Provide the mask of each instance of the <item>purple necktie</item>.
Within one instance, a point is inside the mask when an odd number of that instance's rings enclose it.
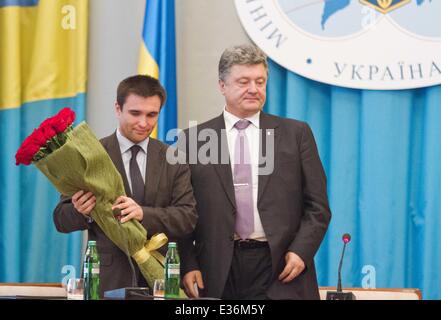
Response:
[[[250,155],[248,140],[244,130],[249,126],[250,122],[247,120],[240,120],[234,125],[238,132],[235,144],[235,155],[233,179],[235,194],[237,214],[236,213],[235,230],[241,239],[247,239],[254,230],[253,196],[252,195],[252,177]]]

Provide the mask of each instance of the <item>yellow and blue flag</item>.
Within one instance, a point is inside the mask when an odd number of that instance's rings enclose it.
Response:
[[[53,210],[59,199],[59,195],[46,178],[34,167],[15,167],[14,154],[26,136],[46,118],[52,116],[64,107],[69,107],[75,111],[77,116],[76,124],[85,118],[87,67],[88,0],[0,0],[0,149],[2,154],[0,161],[0,282],[58,282],[62,277],[63,272],[71,272],[76,269],[79,277],[79,265],[81,250],[81,234],[62,235],[55,230],[52,215]]]
[[[139,64],[138,71],[139,74],[147,74],[158,79],[167,91],[167,100],[161,111],[156,129],[151,135],[164,142],[173,143],[174,141],[167,141],[166,137],[168,130],[177,128],[177,101],[176,78],[176,55],[175,32],[175,0],[146,0],[146,5]]]

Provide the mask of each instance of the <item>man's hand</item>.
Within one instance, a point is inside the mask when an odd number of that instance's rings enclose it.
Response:
[[[283,282],[284,283],[288,283],[298,276],[305,268],[305,264],[303,260],[296,254],[293,252],[287,252],[285,256],[286,265],[284,269],[280,275],[279,276],[279,280]]]
[[[202,278],[202,273],[198,270],[194,270],[185,274],[183,278],[183,283],[185,291],[189,298],[198,298],[199,296],[198,290],[195,287],[195,283],[199,289],[204,289],[204,286]]]
[[[77,192],[72,196],[72,203],[75,209],[79,212],[85,216],[89,216],[91,211],[92,211],[95,206],[96,202],[96,199],[92,192],[89,192],[85,193],[85,191],[81,190]]]
[[[133,219],[140,221],[144,220],[143,219],[143,211],[141,207],[131,198],[124,196],[119,196],[116,201],[112,207],[112,210],[119,209],[121,210],[121,214],[123,218],[121,219],[121,223],[124,223]]]

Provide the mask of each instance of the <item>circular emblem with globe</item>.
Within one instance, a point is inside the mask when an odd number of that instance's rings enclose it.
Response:
[[[441,51],[441,1],[429,0],[245,0],[235,0],[237,10],[243,26],[253,41],[259,46],[274,60],[290,70],[312,79],[336,85],[354,88],[373,89],[399,89],[423,87],[441,83],[441,57],[435,53]]]

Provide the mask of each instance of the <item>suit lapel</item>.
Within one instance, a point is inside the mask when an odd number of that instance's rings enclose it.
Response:
[[[122,159],[120,146],[117,138],[116,133],[115,133],[111,135],[110,143],[109,144],[108,153],[112,161],[121,175],[127,196],[131,197],[131,191],[129,186],[128,181]]]
[[[213,166],[221,182],[226,193],[228,198],[235,208],[236,206],[232,174],[231,165],[229,154],[228,143],[226,134],[225,129],[225,123],[224,118],[222,113],[216,120],[212,128],[216,131],[218,139],[218,164]],[[228,163],[222,163],[222,152],[228,152]]]
[[[275,171],[276,161],[276,156],[278,153],[278,145],[280,138],[278,134],[277,128],[279,124],[277,118],[268,116],[266,113],[261,112],[260,117],[260,137],[259,160],[259,168],[265,167],[267,165],[263,161],[262,156],[269,157],[274,156],[273,160],[274,168]],[[259,203],[270,179],[273,174],[258,174],[258,196],[257,203]],[[272,150],[267,150],[267,138],[273,134],[274,142],[274,152],[271,156]]]
[[[145,205],[153,206],[155,204],[157,192],[159,185],[161,175],[165,160],[163,152],[162,152],[160,143],[156,139],[150,138],[148,143],[147,154],[145,184],[145,199],[144,201]]]

